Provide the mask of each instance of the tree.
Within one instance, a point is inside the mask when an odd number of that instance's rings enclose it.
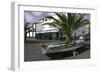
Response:
[[[72,33],[77,29],[82,26],[89,24],[90,24],[90,21],[89,20],[84,18],[84,16],[87,14],[73,13],[67,13],[67,15],[63,13],[55,13],[58,18],[56,18],[52,16],[47,16],[47,18],[55,20],[51,23],[47,23],[43,25],[48,25],[46,24],[53,26],[57,28],[61,31],[63,31],[63,32],[66,36],[66,38],[67,42],[71,42],[73,38],[72,37]]]
[[[27,39],[27,33],[28,33],[32,31],[32,29],[29,29],[33,27],[29,27],[29,25],[30,23],[25,22],[24,29],[24,39],[26,43]]]

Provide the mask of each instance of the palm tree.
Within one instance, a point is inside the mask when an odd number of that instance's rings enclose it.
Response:
[[[65,34],[67,42],[71,42],[73,38],[72,37],[72,33],[77,29],[82,26],[89,24],[90,24],[90,21],[89,20],[84,18],[85,14],[75,13],[67,13],[67,15],[63,13],[55,13],[58,18],[58,19],[52,16],[47,16],[46,18],[52,19],[55,20],[51,23],[47,23],[43,25],[47,25],[47,24],[55,27],[62,31],[63,31],[64,35]]]

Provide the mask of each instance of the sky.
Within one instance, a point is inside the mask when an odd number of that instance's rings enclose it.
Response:
[[[50,16],[55,15],[54,13],[46,12],[35,12],[29,11],[25,11],[24,14],[25,18],[25,22],[33,23],[36,22],[42,18],[46,16]]]
[[[46,16],[51,16],[56,15],[52,12],[38,12],[28,11],[24,11],[24,14],[25,22],[32,23],[36,22],[42,18]],[[83,18],[88,19],[90,20],[90,15],[88,15]]]

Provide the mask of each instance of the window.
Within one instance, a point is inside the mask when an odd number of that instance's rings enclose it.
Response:
[[[49,28],[53,28],[53,26],[49,25]]]
[[[44,20],[47,21],[47,19]]]

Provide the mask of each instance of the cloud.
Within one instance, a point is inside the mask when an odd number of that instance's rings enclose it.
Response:
[[[25,20],[25,22],[32,22],[33,17],[32,16],[29,12],[25,12],[24,18]]]
[[[50,16],[55,16],[55,14],[51,12],[48,12],[47,15]]]
[[[44,13],[42,12],[32,12],[33,15],[38,16],[40,16]]]
[[[84,18],[90,20],[90,14],[89,14],[85,16],[84,17]]]

